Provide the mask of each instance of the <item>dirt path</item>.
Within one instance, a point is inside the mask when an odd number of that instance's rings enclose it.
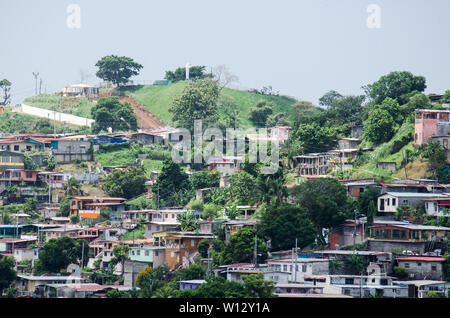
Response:
[[[167,126],[167,125],[160,121],[154,113],[149,112],[146,108],[131,97],[127,95],[123,95],[119,96],[120,103],[128,102],[131,106],[137,118],[137,123],[139,128],[148,129],[155,129]],[[110,92],[106,93],[102,93],[100,97],[106,97],[111,96]]]
[[[144,106],[140,104],[131,97],[127,95],[119,96],[120,103],[128,102],[131,106],[137,118],[138,127],[146,129],[154,129],[163,127],[168,126],[160,121],[156,116],[156,115],[148,111]]]

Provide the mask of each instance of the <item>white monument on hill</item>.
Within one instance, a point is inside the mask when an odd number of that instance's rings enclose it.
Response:
[[[188,62],[185,67],[186,71],[186,80],[189,80],[189,70],[191,66],[189,63],[190,62]]]

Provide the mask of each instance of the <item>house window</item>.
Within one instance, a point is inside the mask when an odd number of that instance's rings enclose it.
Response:
[[[396,206],[396,200],[394,197],[392,200],[392,205],[395,206]]]
[[[409,267],[409,263],[405,263],[404,266],[407,270]]]
[[[19,151],[19,145],[14,145],[14,151]]]
[[[283,265],[283,271],[287,271],[287,265]]]
[[[26,146],[26,150],[29,151],[31,151],[32,147],[31,149],[31,146]]]
[[[174,252],[171,252],[170,256],[171,255],[170,257],[173,258],[174,256]]]
[[[192,241],[191,239],[191,247],[194,247],[194,243],[195,244],[193,239]]]
[[[145,252],[145,256],[149,256],[149,251],[147,249]]]
[[[137,250],[137,255],[140,256],[140,250]]]
[[[352,278],[345,278],[345,284],[348,285],[353,285],[354,283],[354,279]]]
[[[158,251],[155,251],[154,254],[156,256],[158,256]]]
[[[307,268],[307,265],[302,265],[302,272],[306,272]]]
[[[21,173],[19,172],[13,171],[12,177],[13,176],[15,178],[20,178],[21,177]]]
[[[30,179],[31,177],[32,179],[32,173],[30,172],[26,172],[26,178]]]
[[[421,262],[418,262],[417,265],[420,266],[421,266]]]
[[[437,266],[436,265],[432,265],[431,268],[432,271],[437,271]]]
[[[388,198],[384,201],[386,201],[386,206],[387,206],[391,205],[388,203],[390,203],[390,199]]]

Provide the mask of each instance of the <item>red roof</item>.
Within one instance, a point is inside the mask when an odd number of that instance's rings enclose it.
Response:
[[[441,262],[445,261],[445,258],[438,256],[404,256],[400,257],[396,257],[396,260],[401,261],[412,261],[431,262]]]
[[[252,263],[237,263],[233,264],[229,264],[223,266],[230,267],[254,267],[254,264]]]

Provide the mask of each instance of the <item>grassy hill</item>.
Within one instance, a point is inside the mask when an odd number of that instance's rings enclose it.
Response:
[[[126,89],[121,92],[135,99],[136,101],[145,106],[148,111],[154,113],[160,120],[169,125],[173,125],[172,119],[172,115],[168,110],[172,104],[173,100],[182,93],[183,89],[187,86],[187,82],[184,81],[165,86],[141,86],[131,89]],[[259,100],[271,101],[274,105],[274,112],[281,112],[288,116],[292,113],[291,106],[298,100],[284,96],[271,96],[258,94],[234,89],[225,88],[221,92],[222,96],[226,96],[232,98],[236,102],[238,109],[238,116],[240,120],[241,127],[246,128],[253,126],[248,118],[250,108],[255,106]]]

